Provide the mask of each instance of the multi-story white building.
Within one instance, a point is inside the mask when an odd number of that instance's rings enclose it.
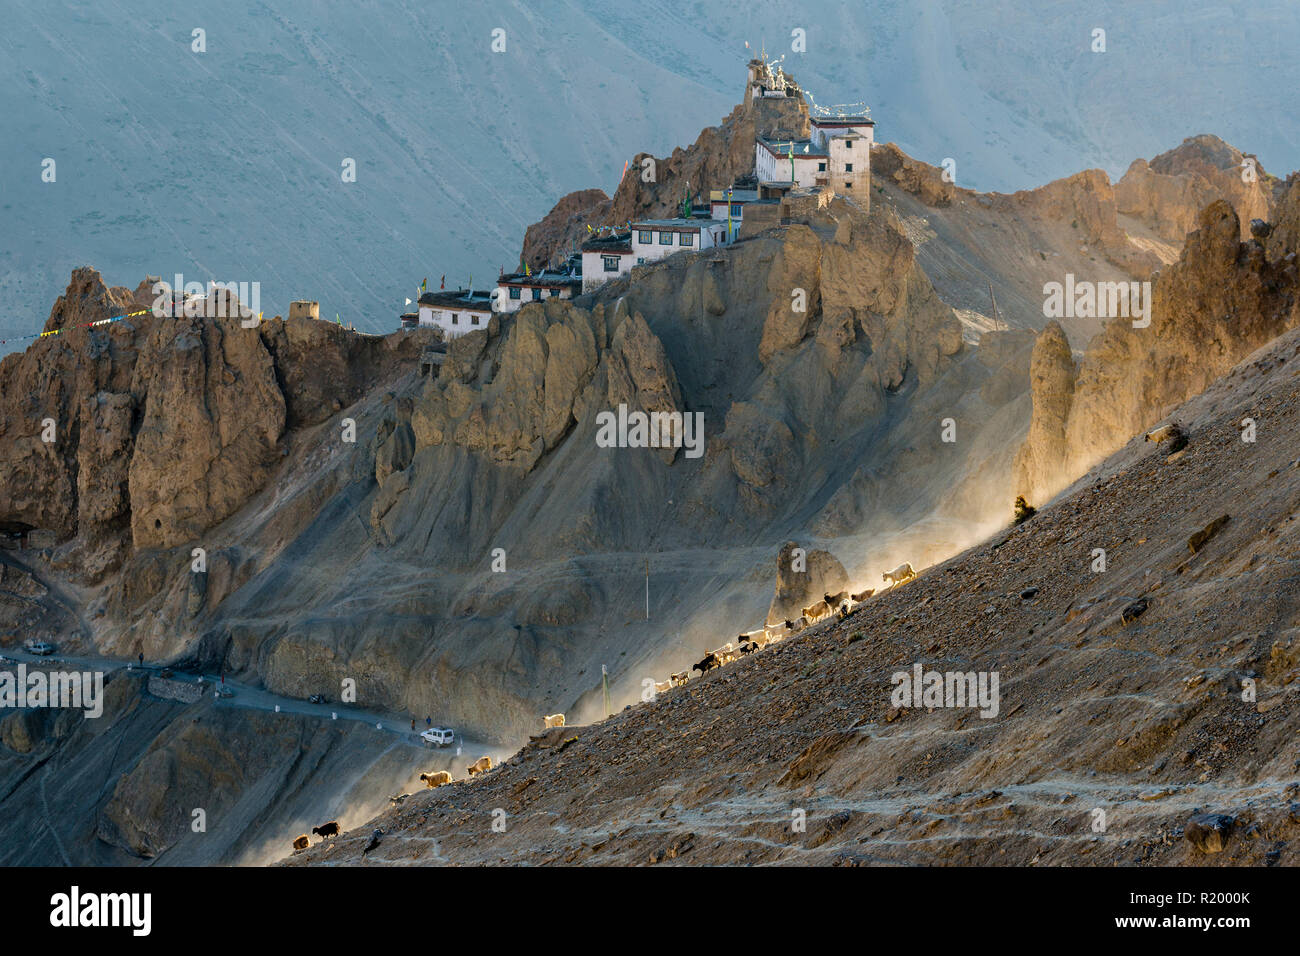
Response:
[[[638,264],[656,261],[676,252],[685,251],[696,251],[726,244],[728,240],[726,219],[672,219],[636,221],[632,223],[632,247],[634,261]]]
[[[870,194],[870,152],[874,143],[874,121],[863,115],[823,115],[812,117],[810,123],[812,144],[828,154],[825,180],[819,181],[818,185],[829,185],[835,193],[853,198],[864,208],[869,208]]]
[[[772,140],[761,137],[755,141],[755,173],[760,182],[793,182],[798,189],[829,186],[836,194],[852,198],[865,208],[870,206],[870,152],[874,137],[874,122],[860,118],[837,117],[833,119],[819,118],[812,121],[812,136],[805,140]]]

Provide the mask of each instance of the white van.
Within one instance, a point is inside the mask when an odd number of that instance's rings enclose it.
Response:
[[[443,747],[449,746],[454,742],[455,736],[454,731],[449,728],[443,728],[433,727],[421,733],[421,738],[428,744]]]

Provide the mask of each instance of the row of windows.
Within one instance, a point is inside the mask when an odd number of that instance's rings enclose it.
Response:
[[[521,300],[522,289],[518,287],[509,287],[509,298],[513,300]],[[531,300],[536,301],[542,299],[542,290],[538,288],[531,288]],[[547,290],[548,296],[554,296],[559,294],[560,290],[552,288]]]
[[[653,244],[655,232],[651,230],[638,230],[638,242],[643,245]],[[660,231],[658,235],[658,244],[665,246],[672,246],[674,233],[670,231]],[[678,234],[680,236],[679,245],[685,247],[694,246],[694,233],[683,232]]]

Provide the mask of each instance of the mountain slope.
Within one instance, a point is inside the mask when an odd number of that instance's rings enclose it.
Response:
[[[1300,727],[1300,600],[1291,584],[1300,573],[1300,476],[1290,438],[1300,426],[1299,331],[1268,344],[1176,412],[1192,434],[1190,446],[1172,456],[1136,437],[1062,498],[1030,520],[924,573],[917,581],[868,601],[845,620],[794,637],[593,726],[550,731],[487,776],[414,796],[405,806],[292,859],[292,865],[353,865],[374,826],[386,832],[370,863],[712,863],[1297,864],[1299,765],[1292,744]],[[901,709],[891,700],[892,674],[925,669],[1000,673],[1000,708],[989,719],[968,708]],[[1190,817],[1206,811],[1234,817],[1226,852],[1209,856],[1182,837]],[[1225,513],[1231,518],[1193,554],[1187,538]],[[1248,414],[1262,423],[1257,443],[1242,443],[1238,422]],[[492,829],[495,807],[507,813],[504,833]],[[1095,547],[1107,551],[1106,570],[1095,571]]]

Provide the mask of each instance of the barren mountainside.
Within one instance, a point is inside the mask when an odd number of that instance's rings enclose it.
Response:
[[[596,729],[533,744],[523,760],[557,761],[533,782],[510,769],[473,786],[568,799],[544,782],[588,751],[584,773],[675,774],[673,831],[715,828],[718,809],[739,799],[735,773],[755,773],[755,854],[782,854],[765,799],[784,801],[875,732],[880,674],[912,645],[1007,662],[1021,699],[1082,680],[1065,621],[1154,589],[1131,565],[1100,583],[1063,573],[1073,554],[1060,539],[1098,520],[1123,550],[1132,540],[1093,490],[1056,504],[991,551],[1019,489],[1038,505],[1296,322],[1297,182],[1233,179],[1244,155],[1211,137],[1198,137],[1111,182],[1099,169],[1009,195],[960,189],[892,143],[874,150],[871,210],[841,198],[808,196],[786,222],[723,248],[674,255],[575,299],[540,301],[444,344],[432,330],[361,336],[328,322],[137,316],[85,327],[151,305],[149,278],[132,291],[79,267],[49,315],[46,336],[0,362],[0,528],[29,545],[0,555],[1,648],[46,636],[69,658],[99,664],[137,658],[233,683],[236,704],[208,697],[181,707],[135,671],[111,674],[112,722],[13,714],[0,721],[0,787],[15,807],[0,832],[45,834],[11,860],[247,862],[277,857],[313,812],[360,825],[430,762],[404,731],[422,717],[454,726],[476,753],[512,754],[551,712],[580,725],[604,717],[603,670],[617,717]],[[525,258],[541,265],[596,225],[670,212],[686,190],[725,182],[748,169],[755,130],[803,131],[808,111],[794,99],[743,104],[689,147],[658,160],[653,184],[629,172],[612,198],[596,189],[568,196],[525,237]],[[802,636],[650,706],[639,704],[646,680],[662,680],[741,630],[790,614],[821,589],[881,587],[881,572],[904,561],[936,571],[865,606],[849,623]],[[915,783],[942,765],[952,791],[1001,786],[1008,768],[985,764],[962,733],[916,715],[926,730],[836,771],[845,794],[862,784],[890,793],[874,809],[843,804],[834,813],[901,812],[910,799],[883,770],[904,760]],[[1093,316],[1047,324],[1042,287],[1069,272],[1097,281],[1154,281],[1153,324],[1144,330]],[[596,439],[598,414],[617,409],[703,415],[703,455],[667,448],[604,448]],[[159,787],[192,798],[213,778],[222,784],[220,841],[195,840]],[[1135,632],[1097,618],[1094,647],[1114,675],[1133,635],[1192,611],[1158,604]],[[1138,512],[1144,572],[1175,574],[1166,551],[1192,531]],[[1046,736],[1022,746],[1053,773],[1023,776],[1036,801],[1078,770]],[[1204,441],[1175,469],[1130,463],[1113,482],[1137,481],[1135,469],[1200,478],[1229,460]],[[1209,659],[1209,644],[1177,655],[1161,644],[1154,708],[1175,707],[1170,674]],[[538,832],[501,854],[531,858],[582,851]],[[1144,719],[1117,675],[1101,722]],[[777,561],[795,547],[808,549],[816,581],[797,584]],[[350,720],[306,699],[357,686]],[[459,784],[421,813],[464,812],[474,791]],[[600,780],[638,818],[654,789],[625,790]],[[62,823],[43,813],[49,787],[77,813]],[[1018,725],[996,720],[984,728],[1007,754]],[[1280,800],[1281,770],[1271,764],[1261,799]],[[625,858],[655,851],[656,827]],[[1197,727],[1228,720],[1217,700]],[[1035,662],[1045,645],[1062,652],[1051,668]],[[73,785],[78,760],[98,786]],[[1162,577],[1168,593],[1196,577]],[[1268,220],[1259,239],[1242,217]],[[448,752],[436,768],[465,772]],[[1078,713],[1100,705],[1079,690]],[[970,643],[949,644],[955,621]],[[830,659],[857,661],[836,677]],[[1184,525],[1201,519],[1188,497]]]
[[[771,646],[593,725],[548,729],[487,775],[412,795],[403,805],[289,859],[287,865],[700,864],[1297,865],[1300,764],[1294,747],[1300,668],[1300,607],[1292,584],[1300,570],[1300,477],[1291,436],[1300,424],[1300,333],[1292,331],[1264,347],[1174,414],[1188,428],[1190,444],[1176,453],[1134,438],[1052,505],[848,615]],[[895,691],[917,669],[998,674],[999,706],[899,704]],[[1243,444],[1238,422],[1247,415],[1262,423],[1257,443]],[[1214,814],[1213,842],[1191,819]],[[376,828],[383,839],[363,856],[363,845]]]

